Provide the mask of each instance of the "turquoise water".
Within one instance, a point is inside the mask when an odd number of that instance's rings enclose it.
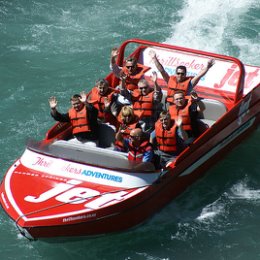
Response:
[[[65,111],[69,107],[69,96],[82,90],[89,90],[97,79],[105,76],[109,70],[109,58],[111,48],[130,38],[141,38],[154,41],[170,43],[235,56],[247,64],[260,65],[259,43],[260,37],[260,5],[258,0],[213,0],[189,0],[181,2],[176,0],[149,1],[143,0],[122,1],[102,0],[94,1],[84,0],[64,1],[0,0],[0,85],[1,91],[0,142],[1,146],[0,173],[1,180],[8,168],[22,153],[28,138],[41,139],[53,122],[49,114],[48,97],[54,95],[58,97],[60,110]],[[260,259],[260,226],[259,222],[260,208],[260,133],[258,129],[254,134],[209,171],[206,176],[191,187],[177,199],[142,225],[130,231],[93,238],[39,241],[30,242],[21,236],[13,223],[1,209],[0,213],[0,259],[118,259],[126,260],[145,259],[149,260],[188,259]],[[26,184],[21,184],[21,188],[26,188]]]

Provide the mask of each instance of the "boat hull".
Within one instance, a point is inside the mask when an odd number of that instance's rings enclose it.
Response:
[[[214,101],[223,101],[228,111],[222,115],[173,161],[163,169],[149,173],[132,171],[126,156],[115,152],[99,148],[95,150],[71,144],[66,141],[71,132],[71,125],[59,123],[50,130],[37,149],[33,147],[27,147],[22,157],[13,164],[5,175],[0,187],[0,201],[3,208],[14,221],[22,234],[31,239],[36,238],[97,235],[129,229],[140,224],[166,205],[205,174],[207,170],[256,129],[260,122],[260,85],[247,89],[243,96],[243,65],[232,58],[224,63],[225,57],[211,54],[219,58],[220,65],[224,64],[227,68],[232,67],[226,74],[221,70],[219,74],[225,78],[218,78],[218,82],[213,85],[219,89],[211,89],[203,92],[204,86],[197,89],[205,98],[214,97]],[[141,47],[136,53],[141,53],[145,48]],[[189,56],[185,48],[183,57]],[[230,61],[238,63],[231,66]],[[107,78],[114,82],[111,75]],[[258,70],[253,68],[255,76]],[[179,55],[179,48],[174,55]],[[240,72],[235,71],[239,66]],[[231,85],[233,92],[229,91]],[[218,90],[223,86],[224,90]],[[235,82],[238,82],[235,89]],[[162,46],[154,43],[158,47]],[[168,53],[172,55],[172,50]]]

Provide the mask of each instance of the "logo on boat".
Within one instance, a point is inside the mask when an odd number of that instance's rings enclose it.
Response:
[[[105,192],[101,193],[100,191],[80,186],[82,182],[77,180],[70,180],[65,183],[60,183],[50,189],[43,192],[39,194],[38,192],[25,196],[24,199],[25,201],[36,204],[45,202],[54,199],[59,203],[54,204],[50,207],[45,208],[46,210],[52,208],[59,207],[62,205],[71,205],[73,208],[73,205],[82,205],[86,211],[91,211],[96,210],[109,205],[112,205],[118,202],[135,195],[138,192],[140,192],[140,189],[132,191],[120,190],[114,190],[109,192]],[[90,213],[85,215],[75,216],[71,216],[67,218],[63,218],[63,222],[66,222],[95,217],[97,213]]]
[[[61,169],[64,171],[75,174],[79,174],[99,179],[102,179],[115,182],[122,182],[122,177],[120,177],[115,175],[104,173],[97,171],[87,170],[83,170],[79,168],[74,167],[70,164],[65,166]]]
[[[122,182],[122,177],[117,176],[115,175],[104,173],[99,172],[95,171],[88,170],[84,170],[82,173],[82,175],[83,175],[96,178],[101,179],[103,179],[116,182]]]
[[[63,218],[63,222],[67,222],[80,220],[85,219],[96,217],[96,213],[92,213],[92,214],[83,215],[72,217],[72,216],[67,218]]]
[[[33,165],[37,165],[48,168],[52,165],[53,161],[46,160],[45,158],[41,157],[36,157],[36,161],[33,163],[31,164]]]

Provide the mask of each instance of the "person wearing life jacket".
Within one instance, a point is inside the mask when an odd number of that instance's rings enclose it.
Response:
[[[210,59],[205,67],[194,77],[187,76],[187,70],[186,66],[181,65],[176,67],[176,75],[172,75],[170,76],[166,71],[160,62],[154,50],[150,50],[149,54],[154,63],[156,67],[160,72],[164,80],[167,84],[168,85],[167,98],[172,96],[175,90],[180,90],[184,91],[185,95],[190,95],[190,94],[193,89],[197,84],[199,81],[208,71],[215,63],[214,59]]]
[[[123,139],[128,139],[131,131],[136,128],[140,128],[139,118],[138,116],[134,114],[132,106],[126,105],[127,106],[123,106],[117,118],[118,122],[118,126],[117,127],[118,131],[121,135]],[[124,145],[122,141],[117,138],[115,138],[115,150],[118,151],[123,151],[124,149]],[[118,134],[117,132],[116,137]]]
[[[56,121],[65,122],[70,122],[72,126],[72,133],[75,138],[79,141],[83,142],[87,142],[93,146],[96,146],[96,142],[98,138],[97,131],[98,127],[97,118],[98,111],[94,106],[86,101],[86,95],[83,91],[80,95],[78,94],[73,95],[70,100],[72,106],[67,113],[61,114],[57,109],[57,101],[56,97],[49,97],[49,103],[51,110],[51,115]]]
[[[173,104],[168,107],[169,112],[171,116],[171,118],[175,120],[176,118],[181,117],[182,119],[182,125],[183,129],[187,132],[190,139],[189,142],[192,142],[195,138],[199,136],[200,132],[199,130],[198,117],[199,112],[202,112],[205,108],[202,103],[198,97],[198,95],[193,91],[190,96],[185,96],[183,91],[179,90],[177,90],[173,95]]]
[[[135,57],[131,57],[127,58],[123,67],[119,67],[116,63],[116,59],[118,55],[118,50],[117,48],[113,48],[111,52],[111,55],[110,66],[112,69],[113,73],[117,78],[121,79],[122,74],[126,75],[125,81],[125,85],[127,89],[133,91],[133,90],[138,88],[137,84],[138,84],[139,80],[143,78],[145,73],[151,68],[142,64],[138,63]]]
[[[171,119],[171,117],[168,111],[162,111],[158,120],[155,125],[155,131],[151,135],[151,141],[158,149],[154,152],[160,157],[160,167],[164,167],[169,161],[173,161],[174,159],[186,146],[184,142],[189,138],[185,130],[183,130],[182,123],[182,118],[180,117],[175,120]]]
[[[155,169],[153,162],[154,152],[153,153],[153,148],[151,144],[145,134],[142,130],[141,128],[136,128],[132,130],[131,129],[128,139],[122,139],[123,143],[124,141],[125,152],[128,152],[128,158],[129,162],[133,164],[133,170],[144,171],[154,171]],[[119,134],[118,138],[119,136],[120,138],[120,132]]]
[[[88,94],[88,102],[92,104],[98,111],[98,118],[100,122],[105,123],[107,122],[114,125],[116,124],[116,118],[118,114],[120,109],[116,101],[118,92],[114,89],[109,87],[109,84],[107,80],[103,79],[96,81],[96,84]]]
[[[150,133],[153,131],[155,123],[161,110],[161,106],[162,92],[161,88],[157,85],[157,73],[153,72],[151,78],[154,84],[154,88],[153,89],[145,79],[141,79],[138,83],[138,89],[132,91],[128,91],[124,86],[124,79],[122,78],[121,94],[126,98],[131,101],[133,105],[133,109],[135,114],[140,114],[140,122],[144,131]]]

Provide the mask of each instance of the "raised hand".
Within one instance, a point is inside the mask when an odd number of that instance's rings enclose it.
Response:
[[[127,77],[127,76],[122,70],[120,73],[120,79],[123,81],[125,81]]]
[[[151,79],[154,83],[157,82],[157,74],[154,70],[152,73]]]
[[[190,94],[192,101],[198,101],[199,98],[197,93],[194,91],[193,90]]]
[[[108,108],[110,105],[111,101],[108,101],[110,100],[106,97],[104,97],[104,104],[105,108]]]
[[[149,55],[151,58],[152,59],[156,58],[156,52],[152,49],[151,49],[148,54],[149,54]]]
[[[111,58],[116,58],[117,57],[119,52],[117,47],[116,47],[112,49],[111,54]]]
[[[179,128],[182,124],[182,117],[180,116],[179,115],[175,121],[176,124]]]
[[[56,97],[52,96],[53,97],[50,97],[48,101],[49,101],[49,104],[51,109],[55,109],[56,108],[58,103]]]
[[[210,59],[207,64],[207,68],[211,68],[215,63],[215,60],[214,59]]]
[[[80,93],[80,97],[81,95],[80,101],[84,103],[86,102],[87,98],[87,96],[85,92],[83,91],[81,92]]]

